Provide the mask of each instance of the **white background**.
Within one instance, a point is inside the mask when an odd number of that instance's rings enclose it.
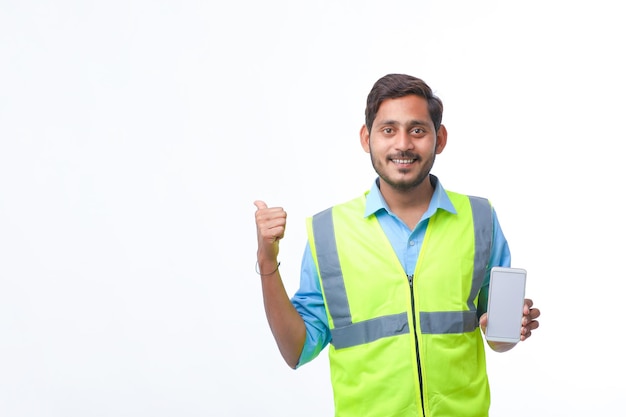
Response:
[[[368,190],[375,175],[357,140],[368,91],[377,78],[393,71],[422,77],[444,101],[449,140],[433,171],[448,189],[491,198],[513,252],[513,265],[528,269],[527,293],[543,311],[540,330],[510,353],[488,354],[493,416],[609,416],[623,408],[625,362],[623,354],[624,253],[623,168],[625,75],[623,14],[619,2],[605,1],[288,1],[22,1],[0,0],[0,417],[164,416],[331,416],[333,411],[326,350],[317,360],[294,372],[283,363],[265,320],[258,277],[254,271],[256,244],[253,201],[258,198],[287,209],[289,224],[281,248],[282,272],[289,294],[297,290],[300,261],[305,242],[304,217]]]

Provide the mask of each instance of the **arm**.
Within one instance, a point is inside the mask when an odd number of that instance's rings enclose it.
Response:
[[[292,304],[285,290],[278,268],[279,241],[284,235],[286,224],[286,212],[281,208],[268,208],[263,201],[254,201],[257,208],[255,215],[257,229],[258,247],[257,253],[258,271],[261,276],[263,298],[267,320],[280,352],[287,364],[292,368],[296,368],[306,337],[306,330],[304,321]]]
[[[539,323],[537,319],[540,315],[540,310],[536,308],[532,308],[534,302],[530,299],[525,299],[523,310],[522,323],[520,334],[520,341],[526,341],[531,335],[533,330],[537,329],[539,327]],[[504,352],[509,350],[516,346],[516,343],[512,343],[488,341],[488,343],[492,350],[499,352]],[[488,318],[485,312],[480,319],[480,324],[481,330],[485,333]]]

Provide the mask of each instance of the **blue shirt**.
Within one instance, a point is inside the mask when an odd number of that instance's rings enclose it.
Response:
[[[364,217],[375,215],[391,244],[407,275],[413,274],[424,238],[429,218],[438,210],[444,210],[456,214],[454,207],[436,176],[432,175],[430,177],[435,189],[428,208],[413,231],[389,209],[379,189],[377,178],[366,196],[366,204]],[[315,266],[310,247],[307,241],[302,261],[300,287],[291,299],[292,303],[304,320],[306,327],[306,340],[299,360],[298,367],[314,359],[326,346],[331,341],[331,336],[317,270]],[[478,313],[485,312],[488,293],[489,279],[489,272],[492,266],[502,266],[509,267],[511,260],[508,244],[501,229],[494,209],[493,214],[493,241],[489,264],[482,288],[479,295]]]

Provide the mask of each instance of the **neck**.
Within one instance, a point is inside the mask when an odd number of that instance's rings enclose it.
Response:
[[[434,187],[431,182],[429,175],[427,178],[418,185],[409,189],[398,189],[391,186],[383,180],[379,181],[379,187],[382,194],[389,207],[394,212],[394,208],[407,209],[418,207],[425,204],[428,205],[434,193]]]
[[[434,192],[434,188],[430,180],[430,175],[422,183],[417,186],[410,189],[399,189],[392,187],[384,181],[380,181],[380,191],[391,211],[404,221],[409,228],[413,229],[419,221],[429,205]]]

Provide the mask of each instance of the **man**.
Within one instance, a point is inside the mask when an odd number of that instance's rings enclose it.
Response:
[[[328,344],[336,416],[488,416],[490,398],[482,334],[487,322],[486,309],[490,269],[495,266],[510,267],[510,252],[495,213],[488,200],[447,191],[430,171],[437,155],[443,151],[447,142],[447,131],[442,122],[443,103],[421,79],[401,74],[389,74],[378,80],[368,95],[364,125],[360,132],[361,145],[370,156],[377,177],[369,191],[350,201],[330,208],[307,219],[308,240],[302,263],[300,288],[290,300],[281,281],[278,258],[279,242],[285,231],[287,213],[280,207],[268,208],[264,201],[255,201],[258,242],[257,271],[260,275],[267,319],[280,351],[288,365],[295,369],[316,357]],[[539,311],[530,299],[525,299],[519,340],[526,340],[538,326]],[[511,349],[515,344],[489,341],[490,348],[501,352]]]

